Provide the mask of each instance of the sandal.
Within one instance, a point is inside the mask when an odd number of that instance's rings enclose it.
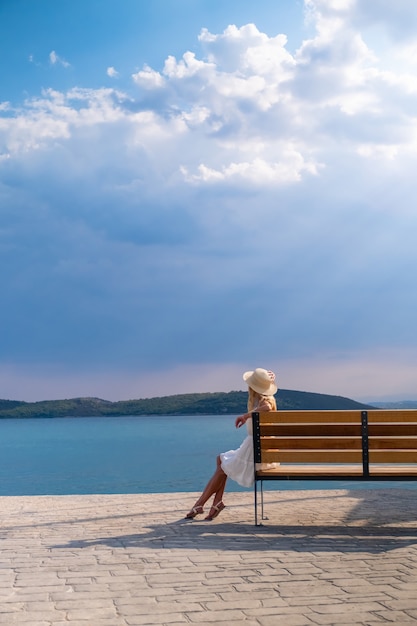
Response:
[[[198,506],[194,506],[191,510],[185,517],[185,519],[192,519],[198,515],[203,513],[204,511],[203,506],[199,505]]]
[[[214,505],[211,507],[209,515],[204,520],[211,521],[216,517],[219,515],[219,514],[225,507],[224,503],[221,500],[218,504]],[[215,511],[212,513],[213,509]]]

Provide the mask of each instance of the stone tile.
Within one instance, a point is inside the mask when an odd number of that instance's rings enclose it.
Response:
[[[253,495],[249,492],[227,494],[227,507],[215,522],[183,522],[182,517],[194,502],[196,494],[170,494],[171,509],[167,508],[165,494],[14,497],[0,497],[2,544],[0,556],[0,624],[32,626],[179,626],[183,624],[219,624],[254,626],[378,626],[391,623],[399,626],[417,622],[417,532],[415,525],[417,510],[413,491],[396,489],[386,490],[265,492],[268,519],[264,526],[255,528],[253,524]]]

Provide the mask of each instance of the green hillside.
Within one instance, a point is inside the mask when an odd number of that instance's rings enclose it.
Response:
[[[96,398],[80,398],[61,400],[34,402],[34,403],[5,400],[0,400],[0,418],[9,418],[68,417],[146,415],[204,415],[225,414],[235,415],[246,412],[247,392],[241,391],[185,394],[145,399],[112,402]],[[276,397],[278,408],[288,410],[339,410],[373,408],[344,397],[288,390],[279,390]]]
[[[1,400],[0,398],[0,412],[4,410],[12,409],[18,406],[21,406],[25,404],[24,402],[7,400]]]

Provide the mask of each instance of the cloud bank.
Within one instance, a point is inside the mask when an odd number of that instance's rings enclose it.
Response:
[[[200,53],[185,51],[181,59],[168,55],[162,68],[145,67],[133,72],[130,89],[72,87],[64,92],[47,89],[28,98],[20,108],[5,102],[0,104],[0,251],[2,267],[1,364],[5,386],[0,396],[36,399],[74,395],[98,395],[112,399],[180,392],[241,389],[240,371],[260,365],[280,371],[279,386],[359,397],[413,395],[417,365],[414,321],[417,302],[415,180],[417,134],[415,61],[407,52],[417,47],[415,28],[417,9],[409,2],[390,3],[383,0],[305,0],[306,15],[312,34],[291,55],[285,34],[265,35],[254,24],[230,25],[221,34],[202,29],[198,37]],[[118,73],[110,66],[106,73],[113,78]]]

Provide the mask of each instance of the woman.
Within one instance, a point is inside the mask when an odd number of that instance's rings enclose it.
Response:
[[[247,372],[242,376],[248,385],[248,412],[237,417],[235,421],[236,428],[240,428],[243,424],[247,423],[247,430],[248,434],[238,449],[222,453],[217,458],[217,467],[215,472],[190,512],[186,515],[186,519],[192,519],[204,512],[204,505],[214,493],[214,498],[209,514],[204,520],[212,521],[225,507],[222,499],[228,477],[245,487],[250,487],[254,480],[254,467],[251,412],[256,411],[262,412],[276,410],[276,402],[274,396],[277,391],[275,383],[275,374],[262,368],[258,368]]]

